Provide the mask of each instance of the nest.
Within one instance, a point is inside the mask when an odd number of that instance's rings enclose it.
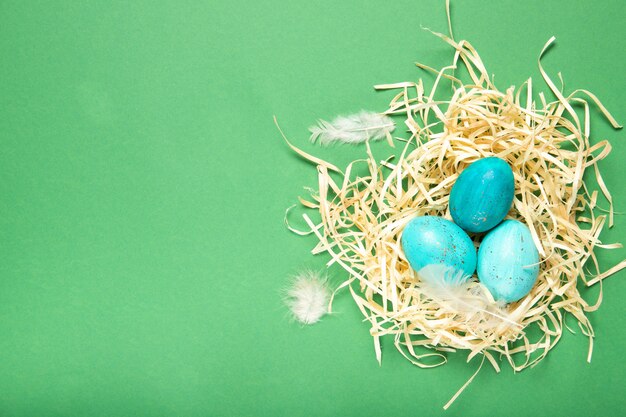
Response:
[[[611,147],[607,140],[591,145],[589,139],[590,105],[595,105],[615,128],[621,127],[591,92],[577,90],[566,96],[549,77],[541,66],[541,56],[554,40],[550,39],[539,56],[539,70],[556,100],[548,102],[542,92],[534,101],[531,78],[518,89],[497,90],[474,47],[466,41],[458,42],[442,34],[436,34],[455,50],[452,64],[438,71],[418,63],[421,68],[436,74],[433,88],[426,92],[422,81],[375,86],[382,90],[399,90],[384,114],[405,117],[404,122],[411,134],[399,155],[377,160],[366,143],[367,158],[353,162],[343,170],[291,146],[297,153],[318,165],[318,188],[300,200],[301,204],[320,213],[318,218],[303,214],[308,230],[298,230],[288,225],[295,233],[315,235],[319,241],[312,252],[330,254],[328,265],[339,264],[349,276],[337,289],[347,288],[371,328],[377,360],[381,360],[380,337],[388,335],[394,338],[397,349],[412,363],[425,369],[446,363],[446,352],[466,351],[469,359],[479,355],[498,371],[503,358],[516,371],[535,365],[545,357],[561,338],[567,313],[574,317],[583,333],[589,338],[589,361],[591,357],[594,333],[586,313],[597,310],[602,300],[602,288],[597,301],[589,304],[580,292],[626,266],[626,260],[602,274],[594,252],[594,248],[618,248],[619,244],[603,245],[598,238],[604,226],[613,224],[613,203],[597,164],[610,153]],[[405,225],[417,215],[434,215],[451,219],[448,204],[451,187],[463,169],[476,160],[495,155],[510,163],[515,179],[515,198],[507,218],[520,220],[528,226],[540,255],[540,276],[527,297],[506,306],[513,323],[476,325],[476,321],[445,309],[422,294],[419,278],[409,265],[400,245],[400,236]],[[585,174],[589,169],[595,173],[593,188],[600,190],[608,202],[608,209],[598,208],[599,191],[593,191]],[[438,100],[443,83],[453,87],[443,92],[450,99]],[[482,235],[471,235],[478,248]],[[467,73],[466,82],[455,73]]]

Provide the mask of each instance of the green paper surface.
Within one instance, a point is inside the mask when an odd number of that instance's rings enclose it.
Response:
[[[476,359],[466,365],[464,353],[449,355],[449,364],[435,369],[417,369],[394,350],[391,340],[383,340],[383,366],[377,364],[369,329],[346,291],[337,296],[334,315],[306,328],[291,322],[280,297],[290,275],[305,267],[321,270],[329,257],[310,255],[316,239],[290,234],[283,224],[284,210],[317,181],[315,168],[289,151],[273,123],[274,114],[294,145],[341,166],[365,155],[363,147],[319,147],[308,143],[307,127],[316,120],[365,109],[383,111],[392,95],[373,91],[374,84],[414,80],[427,75],[413,66],[416,60],[437,67],[451,62],[452,50],[419,26],[447,32],[444,2],[428,1],[206,1],[1,1],[0,10],[0,416],[354,416],[435,415],[479,365]],[[472,41],[501,89],[533,76],[536,88],[545,90],[537,68],[538,53],[553,34],[558,40],[542,62],[555,80],[561,70],[567,91],[582,87],[594,92],[621,123],[626,122],[624,103],[626,33],[623,1],[464,0],[452,2],[454,36]],[[447,416],[623,415],[626,274],[622,271],[605,281],[602,307],[590,316],[596,332],[592,363],[586,363],[588,341],[570,319],[576,335],[567,333],[540,365],[515,375],[505,362],[499,375],[487,365],[448,411]],[[593,112],[592,140],[610,139],[614,151],[600,166],[619,213],[626,211],[624,179],[625,137]],[[604,242],[626,241],[626,216],[616,215],[614,228],[603,233]],[[625,258],[625,250],[598,251],[603,270]],[[390,149],[383,142],[372,147],[376,155],[384,158]],[[328,272],[338,280],[346,275],[335,266]],[[593,303],[600,287],[589,292]]]

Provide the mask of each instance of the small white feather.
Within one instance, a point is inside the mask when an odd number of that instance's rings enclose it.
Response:
[[[320,274],[312,271],[303,271],[294,277],[291,287],[287,290],[286,303],[295,319],[304,324],[312,324],[318,322],[323,315],[327,313],[330,296],[330,291],[327,284],[327,279]]]
[[[367,140],[378,140],[389,136],[391,132],[395,129],[395,123],[388,117],[378,113],[366,111],[347,116],[340,116],[336,118],[331,122],[319,120],[318,125],[310,127],[311,137],[311,141],[326,145],[334,142],[338,142],[352,144],[361,143]]]
[[[476,329],[494,327],[505,321],[509,325],[520,325],[510,318],[505,303],[495,301],[487,289],[481,284],[473,280],[463,272],[449,266],[438,264],[430,264],[417,271],[421,281],[421,290],[426,297],[435,301],[445,310],[462,317]]]

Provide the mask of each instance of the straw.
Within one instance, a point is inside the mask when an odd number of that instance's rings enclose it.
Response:
[[[380,90],[398,90],[384,114],[403,118],[410,134],[399,157],[378,160],[366,142],[366,158],[352,162],[343,171],[290,145],[297,153],[318,166],[318,188],[300,201],[305,208],[315,210],[319,215],[315,221],[307,214],[302,215],[310,230],[297,232],[311,233],[319,240],[312,253],[328,253],[330,266],[336,263],[346,271],[346,280],[339,288],[347,288],[364,317],[370,323],[377,360],[381,359],[380,338],[387,335],[394,338],[397,349],[414,364],[420,367],[440,366],[446,362],[443,352],[464,351],[471,358],[482,355],[499,372],[498,357],[518,372],[540,362],[561,338],[566,313],[572,315],[589,339],[589,360],[592,352],[594,332],[586,313],[597,309],[602,297],[602,288],[597,302],[594,306],[583,298],[578,283],[596,284],[626,266],[626,260],[605,272],[600,271],[594,249],[602,244],[599,237],[606,222],[613,223],[613,202],[600,174],[598,163],[610,153],[610,144],[605,140],[591,145],[589,138],[589,107],[594,104],[614,127],[621,127],[594,95],[580,89],[566,96],[550,78],[541,65],[541,57],[554,38],[546,43],[539,57],[540,73],[556,100],[549,103],[541,92],[539,104],[533,100],[533,84],[531,78],[519,88],[501,91],[493,84],[479,55],[468,41],[457,42],[442,34],[434,33],[455,50],[452,64],[438,71],[421,63],[418,67],[437,73],[433,89],[425,92],[423,80],[375,86]],[[445,309],[422,294],[419,278],[409,265],[399,243],[403,228],[416,214],[449,217],[448,204],[451,187],[462,170],[476,160],[490,156],[500,157],[510,163],[515,179],[515,199],[507,218],[520,220],[528,226],[541,258],[540,273],[536,284],[527,296],[507,307],[509,317],[519,324],[501,323],[477,328],[474,321]],[[597,207],[597,192],[591,193],[587,170],[594,171],[596,184],[609,203],[608,216]],[[435,100],[435,94],[445,79],[452,84],[452,92],[448,100]],[[460,66],[470,75],[468,81],[457,78]],[[574,105],[582,105],[584,114],[582,120],[574,110]],[[583,268],[589,265],[596,271],[594,277]],[[366,173],[359,176],[353,175],[363,167]],[[622,247],[614,244],[602,246],[609,248]],[[481,237],[474,236],[477,246]],[[452,402],[467,384],[453,397]]]

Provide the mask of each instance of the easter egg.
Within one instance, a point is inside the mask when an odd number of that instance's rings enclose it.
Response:
[[[536,282],[539,271],[539,255],[531,235],[530,231],[526,225],[516,220],[506,220],[486,234],[478,249],[477,268],[478,278],[489,290],[495,299],[507,302],[515,302],[528,294]]]
[[[502,221],[510,209],[514,195],[514,179],[512,171],[508,163],[497,157],[488,157],[476,161],[463,170],[457,179],[451,190],[449,202],[450,212],[454,222],[466,231],[478,233],[486,231],[494,227]]]
[[[474,273],[476,265],[476,250],[472,241],[462,229],[452,222],[443,218],[434,216],[420,216],[411,220],[403,230],[401,242],[404,253],[412,268],[416,271],[420,271],[424,266],[436,264],[449,266],[465,273],[468,277]]]

